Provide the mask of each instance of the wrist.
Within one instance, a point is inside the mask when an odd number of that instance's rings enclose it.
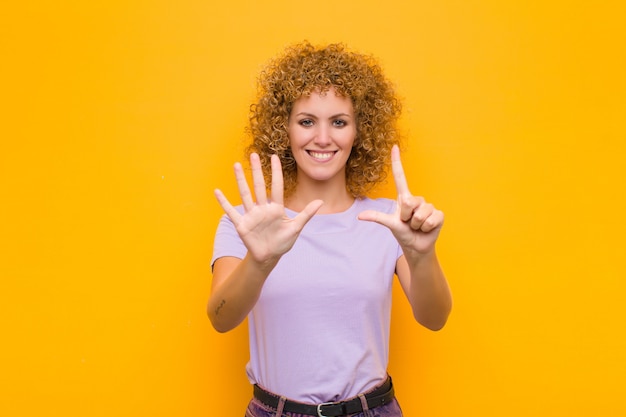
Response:
[[[433,247],[426,251],[420,251],[413,248],[403,248],[403,252],[408,263],[412,267],[419,267],[423,265],[427,265],[439,262],[438,261],[436,251],[434,247]]]
[[[265,275],[269,274],[277,264],[281,257],[282,256],[271,256],[256,258],[252,254],[248,253],[247,258],[248,258],[248,262],[252,268],[254,268],[258,271],[262,272]]]

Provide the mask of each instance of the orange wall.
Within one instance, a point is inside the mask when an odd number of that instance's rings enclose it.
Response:
[[[217,185],[236,198],[231,164],[240,158],[248,106],[259,66],[289,43],[305,39],[315,42],[342,41],[379,57],[405,99],[408,148],[403,157],[413,191],[425,195],[448,214],[439,248],[456,300],[450,323],[441,333],[429,333],[412,322],[406,302],[398,296],[394,309],[391,369],[406,416],[614,416],[626,414],[624,400],[626,291],[625,243],[626,107],[624,6],[617,2],[491,0],[386,2],[349,0],[344,2],[155,1],[64,2],[43,1],[5,5],[0,17],[2,105],[0,130],[1,326],[0,416],[241,416],[250,393],[243,370],[247,355],[245,327],[223,336],[212,330],[203,310],[210,286],[209,264],[214,230],[221,212],[211,193]],[[394,197],[392,184],[378,193]]]

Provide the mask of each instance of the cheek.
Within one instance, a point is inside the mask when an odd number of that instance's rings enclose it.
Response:
[[[287,142],[289,147],[292,148],[294,147],[294,142],[298,141],[297,140],[297,136],[293,129],[289,128],[291,129],[287,129]]]
[[[350,145],[350,147],[354,147],[356,143],[357,139],[356,141],[357,133],[355,129],[349,132],[348,132],[345,139],[346,143]]]
[[[296,128],[288,129],[287,134],[289,142],[289,146],[292,148],[298,147],[303,145],[310,141],[310,133],[305,130]]]

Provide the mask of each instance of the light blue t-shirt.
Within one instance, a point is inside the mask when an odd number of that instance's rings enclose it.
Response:
[[[250,382],[293,400],[313,404],[350,398],[368,390],[383,382],[387,375],[392,283],[397,259],[403,254],[399,244],[387,228],[378,224],[357,219],[358,213],[370,209],[390,213],[395,210],[395,201],[387,199],[365,199],[356,200],[348,210],[342,213],[315,215],[306,225],[291,250],[282,257],[265,282],[260,298],[248,317],[250,352],[247,374]],[[212,263],[220,257],[229,256],[243,258],[247,251],[229,218],[224,214],[217,229]],[[294,217],[297,213],[287,210],[288,217]]]

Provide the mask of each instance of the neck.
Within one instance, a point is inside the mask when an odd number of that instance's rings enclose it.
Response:
[[[345,211],[351,207],[355,199],[347,190],[344,183],[330,188],[328,183],[318,183],[320,184],[311,183],[305,184],[299,183],[296,188],[293,194],[286,198],[285,202],[285,206],[294,211],[298,212],[302,211],[307,204],[316,199],[322,200],[324,203],[317,214],[328,214],[337,213]]]

